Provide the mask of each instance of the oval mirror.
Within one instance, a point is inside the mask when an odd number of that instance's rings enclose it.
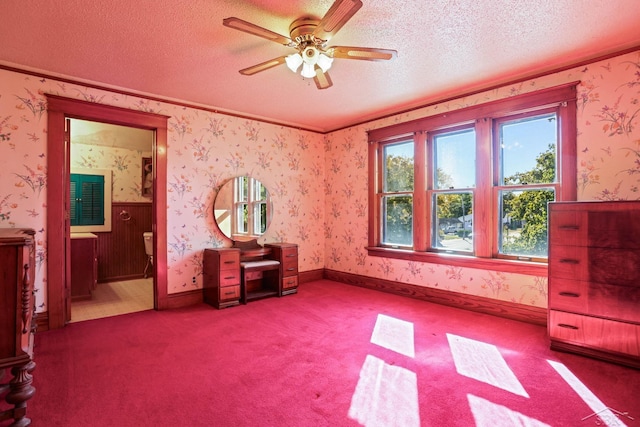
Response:
[[[214,202],[214,217],[220,231],[227,237],[234,241],[246,241],[255,240],[266,232],[270,223],[272,210],[270,197],[267,189],[261,182],[248,176],[239,176],[231,179],[222,185],[219,190]]]

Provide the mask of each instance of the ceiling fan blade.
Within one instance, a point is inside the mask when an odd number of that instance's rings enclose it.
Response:
[[[318,89],[324,89],[328,88],[332,86],[332,81],[328,73],[327,72],[323,72],[319,67],[317,70],[316,68],[316,75],[314,78],[315,83]]]
[[[290,45],[293,41],[289,38],[259,26],[235,17],[230,17],[223,20],[223,25],[238,30],[267,39],[286,46]]]
[[[285,63],[286,56],[280,56],[282,57],[275,58],[271,60],[263,62],[259,64],[243,69],[239,71],[241,74],[250,76],[255,74],[269,69],[282,64]]]
[[[321,20],[314,31],[313,36],[323,40],[328,40],[339,31],[346,22],[361,8],[363,4],[361,0],[336,0],[329,10]]]
[[[355,47],[341,46],[337,46],[327,49],[327,53],[334,58],[367,60],[372,61],[380,61],[394,59],[397,55],[397,51],[389,49]]]

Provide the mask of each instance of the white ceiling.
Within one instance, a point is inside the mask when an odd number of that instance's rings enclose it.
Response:
[[[77,143],[82,144],[121,148],[143,152],[151,152],[154,139],[154,132],[150,130],[116,125],[75,119],[70,119],[70,139],[72,144]]]
[[[334,86],[322,91],[282,65],[251,76],[242,76],[237,70],[293,52],[290,48],[221,25],[224,18],[234,16],[287,36],[290,22],[306,14],[322,17],[332,4],[333,0],[119,0],[99,1],[77,0],[1,0],[0,5],[0,64],[117,88],[321,132],[334,130],[450,97],[531,76],[630,48],[640,48],[640,2],[631,0],[363,0],[364,5],[328,44],[395,49],[399,55],[394,61],[378,62],[336,59],[330,72]]]

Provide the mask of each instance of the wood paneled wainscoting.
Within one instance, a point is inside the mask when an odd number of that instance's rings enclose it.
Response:
[[[117,202],[112,204],[112,231],[108,233],[95,233],[98,237],[97,247],[98,261],[98,282],[122,281],[131,279],[142,278],[147,260],[144,246],[143,233],[152,231],[152,203]]]

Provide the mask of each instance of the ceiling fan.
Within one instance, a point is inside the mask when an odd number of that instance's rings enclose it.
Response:
[[[238,71],[244,75],[252,75],[285,63],[294,73],[302,66],[301,75],[306,78],[313,78],[318,89],[325,89],[332,86],[332,82],[328,72],[335,58],[377,61],[394,59],[398,53],[394,50],[375,48],[340,46],[327,46],[328,42],[342,27],[363,5],[362,0],[336,0],[321,20],[306,16],[293,21],[289,27],[290,38],[235,17],[230,17],[223,20],[225,26],[264,38],[294,49],[295,53],[278,57]]]

